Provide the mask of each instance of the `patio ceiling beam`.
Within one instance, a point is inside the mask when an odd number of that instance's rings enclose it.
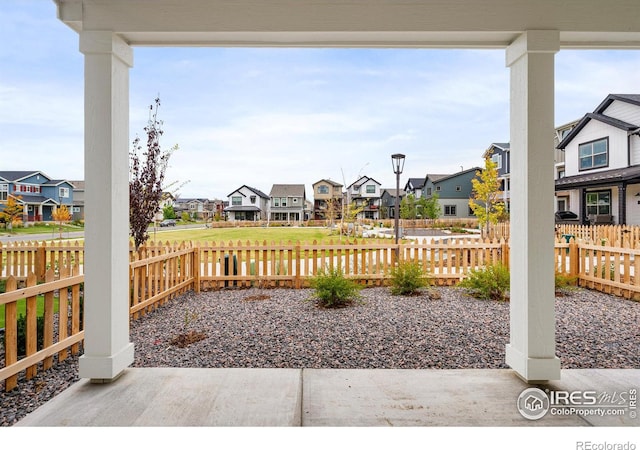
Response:
[[[86,30],[111,30],[132,46],[259,46],[364,47],[506,48],[525,30],[551,29],[560,31],[560,48],[640,48],[640,24],[636,0],[535,0],[403,0],[263,0],[54,0],[58,5],[58,17],[77,31]]]

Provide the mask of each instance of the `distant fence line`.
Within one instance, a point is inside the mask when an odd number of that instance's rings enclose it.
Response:
[[[319,243],[281,242],[214,242],[150,243],[137,251],[130,251],[130,314],[134,320],[186,291],[232,287],[279,287],[300,288],[307,287],[311,278],[324,268],[337,268],[349,277],[367,285],[382,286],[388,282],[388,271],[398,261],[413,261],[419,263],[435,285],[454,285],[469,275],[470,271],[493,263],[509,264],[509,244],[505,239],[457,238],[438,240],[411,241],[397,245],[388,240],[369,240]],[[50,368],[55,355],[60,360],[77,353],[84,336],[82,320],[83,302],[83,249],[81,244],[64,242],[54,244],[26,242],[0,245],[0,260],[6,292],[0,295],[0,306],[5,308],[4,364],[0,366],[0,381],[5,379],[5,390],[15,388],[18,373],[25,371],[27,380],[33,378],[41,364],[43,370]],[[579,285],[627,298],[640,299],[640,249],[633,246],[630,240],[631,233],[624,233],[625,240],[610,244],[602,238],[586,241],[564,236],[558,237],[555,242],[554,270],[575,277]],[[24,304],[26,345],[22,356],[18,349],[18,303]],[[37,318],[37,303],[44,308],[43,320]],[[59,312],[54,314],[55,303]]]

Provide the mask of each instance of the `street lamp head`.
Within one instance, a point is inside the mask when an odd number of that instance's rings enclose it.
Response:
[[[398,153],[396,154],[391,155],[394,173],[398,175],[402,173],[404,165],[405,155],[403,154]]]

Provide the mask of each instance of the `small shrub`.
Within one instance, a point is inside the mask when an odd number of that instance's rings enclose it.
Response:
[[[317,275],[310,280],[310,285],[315,291],[313,297],[318,305],[327,308],[334,308],[346,306],[350,304],[360,296],[359,292],[362,287],[354,281],[345,277],[341,270],[337,269],[328,269],[319,271]]]
[[[430,281],[426,273],[422,269],[421,264],[414,262],[403,262],[390,269],[390,275],[391,293],[394,295],[414,295],[422,288],[424,288],[430,285]]]
[[[555,276],[555,289],[556,293],[562,293],[569,292],[576,289],[577,277],[575,276],[570,276],[564,273],[556,271]]]
[[[507,300],[509,296],[510,280],[509,268],[502,264],[498,263],[499,264],[489,265],[483,268],[475,270],[471,270],[468,278],[464,279],[459,286],[469,291],[470,294],[479,299],[494,300],[502,301]]]

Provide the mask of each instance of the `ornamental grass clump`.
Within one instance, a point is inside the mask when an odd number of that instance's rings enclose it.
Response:
[[[390,279],[390,290],[393,295],[415,295],[419,293],[421,289],[430,286],[430,278],[422,269],[421,265],[416,262],[406,261],[408,262],[402,262],[391,268],[389,273]]]
[[[467,290],[473,296],[480,299],[504,301],[509,299],[510,279],[510,275],[508,267],[500,263],[488,265],[479,269],[471,270],[468,277],[460,282],[459,286]]]
[[[360,291],[362,287],[354,281],[345,277],[339,268],[321,270],[310,281],[310,286],[315,291],[312,297],[318,306],[325,308],[337,308],[347,306],[353,303],[356,299],[360,298]]]

